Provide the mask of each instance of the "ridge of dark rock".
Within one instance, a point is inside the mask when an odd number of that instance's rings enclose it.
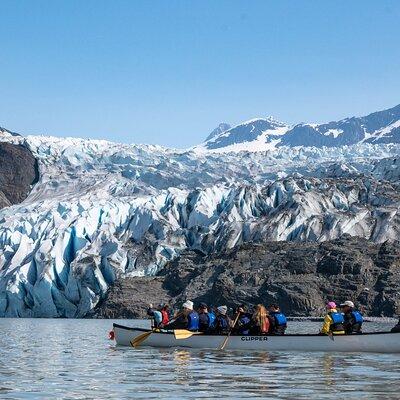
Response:
[[[180,258],[169,263],[157,277],[126,278],[116,281],[106,297],[96,308],[93,315],[97,317],[114,318],[125,318],[144,317],[148,303],[168,302],[176,308],[186,299],[190,299],[197,304],[203,301],[214,306],[224,304],[233,307],[243,302],[252,305],[259,303],[269,304],[277,301],[286,313],[293,316],[316,316],[321,315],[328,300],[340,301],[353,300],[366,315],[375,316],[393,316],[397,314],[400,304],[400,242],[373,243],[363,239],[344,236],[337,240],[320,243],[274,242],[255,244],[246,244],[237,249],[207,256],[194,251],[188,251],[181,254]]]
[[[8,206],[22,202],[27,196],[30,191],[32,185],[38,181],[39,177],[39,170],[37,161],[29,149],[22,145],[17,145],[5,142],[0,142],[0,208]]]

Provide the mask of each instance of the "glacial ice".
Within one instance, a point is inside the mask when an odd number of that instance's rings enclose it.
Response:
[[[337,148],[281,147],[272,151],[217,153],[167,149],[159,146],[116,144],[104,141],[36,136],[20,137],[8,135],[0,139],[14,143],[21,143],[28,147],[39,161],[40,179],[24,202],[0,210],[0,316],[81,317],[87,314],[105,294],[117,277],[154,274],[187,247],[206,253],[236,246],[244,242],[269,240],[322,241],[336,238],[344,234],[364,237],[378,242],[398,238],[400,233],[399,206],[399,144],[361,144]]]

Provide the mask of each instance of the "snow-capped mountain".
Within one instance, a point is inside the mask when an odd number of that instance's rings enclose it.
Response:
[[[197,146],[197,150],[220,151],[263,151],[282,146],[298,146],[337,147],[356,144],[361,142],[374,143],[400,143],[400,105],[390,109],[373,113],[364,117],[354,117],[323,124],[298,124],[292,127],[277,121],[272,118],[251,120],[216,134],[217,130],[212,133],[201,146]]]
[[[210,140],[215,137],[224,132],[230,129],[231,127],[229,124],[225,123],[220,123],[217,128],[214,129],[206,139],[206,141]]]
[[[248,151],[264,151],[272,149],[280,142],[282,136],[289,130],[289,126],[276,120],[271,117],[264,119],[253,119],[245,122],[216,134],[215,133],[221,125],[211,133],[202,145],[193,147],[195,150],[206,151],[222,151],[226,152],[247,150]]]
[[[94,308],[117,278],[154,274],[185,250],[192,248],[206,255],[236,247],[247,242],[282,241],[309,241],[320,242],[337,238],[345,234],[379,242],[398,239],[400,232],[399,163],[400,143],[375,143],[371,138],[393,137],[382,131],[382,122],[377,121],[368,131],[381,132],[355,144],[338,147],[293,147],[280,145],[290,128],[270,118],[249,122],[214,136],[209,142],[227,147],[236,145],[232,138],[245,138],[249,130],[254,143],[261,135],[269,145],[275,140],[280,141],[273,151],[215,153],[211,151],[173,150],[159,146],[118,144],[105,141],[33,136],[0,135],[0,143],[28,150],[37,162],[39,176],[32,175],[30,194],[20,203],[7,206],[0,210],[0,316],[81,317]],[[17,157],[8,163],[19,163]]]

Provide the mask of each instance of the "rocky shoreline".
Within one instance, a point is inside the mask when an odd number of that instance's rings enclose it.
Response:
[[[400,304],[400,242],[373,243],[364,239],[344,235],[341,239],[321,243],[309,242],[270,242],[255,244],[246,244],[236,249],[206,256],[194,251],[186,251],[177,259],[171,262],[155,277],[134,277],[118,279],[103,299],[88,317],[107,318],[144,318],[149,303],[169,302],[173,307],[178,307],[187,297],[197,303],[203,301],[213,305],[226,304],[231,307],[243,302],[249,304],[278,302],[289,316],[321,316],[327,300],[343,301],[351,298],[365,314],[374,317],[396,317]]]

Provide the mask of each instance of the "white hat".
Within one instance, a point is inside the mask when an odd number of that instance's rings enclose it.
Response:
[[[223,305],[225,306],[221,306],[217,307],[218,312],[223,315],[226,315],[227,311],[227,306]]]
[[[193,302],[189,300],[187,300],[187,302],[186,300],[184,304],[183,302],[183,308],[186,308],[190,310],[193,310],[193,306],[194,306]]]
[[[353,302],[351,301],[345,301],[344,303],[340,304],[340,307],[349,306],[347,307],[353,308],[355,307]]]

